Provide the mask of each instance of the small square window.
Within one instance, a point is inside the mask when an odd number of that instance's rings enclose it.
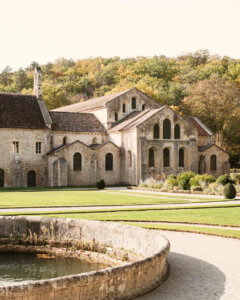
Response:
[[[40,154],[41,152],[41,142],[36,142],[36,154]]]
[[[18,141],[14,141],[13,144],[13,152],[15,153],[19,153],[19,142]]]

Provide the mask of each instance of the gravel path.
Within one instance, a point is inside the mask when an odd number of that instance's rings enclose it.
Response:
[[[219,299],[226,300],[240,300],[240,240],[196,234],[163,231],[163,233],[169,240],[171,244],[171,252],[168,257],[170,265],[170,276],[166,282],[152,292],[136,299],[140,300],[215,300]]]

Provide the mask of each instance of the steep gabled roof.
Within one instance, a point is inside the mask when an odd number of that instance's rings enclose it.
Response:
[[[61,112],[77,112],[86,111],[92,109],[100,108],[105,106],[106,103],[128,92],[135,88],[131,88],[131,89],[126,90],[111,94],[100,97],[87,100],[88,101],[81,102],[66,106],[55,109],[52,111]]]
[[[158,109],[147,109],[142,111],[134,112],[127,116],[121,120],[117,122],[117,124],[107,131],[110,133],[114,132],[121,131],[129,130],[135,127],[136,127],[148,119],[156,113],[164,108],[165,107],[162,107]]]
[[[52,126],[52,130],[55,131],[60,131],[81,132],[101,132],[105,134],[106,130],[100,121],[96,118],[94,114],[90,113],[77,113],[63,112],[59,112],[51,111],[50,114],[51,117],[53,122]]]
[[[196,117],[188,117],[188,119],[194,126],[195,127],[197,128],[198,132],[198,136],[207,137],[209,137],[213,135],[213,132],[205,125]]]
[[[5,93],[0,93],[0,128],[11,128],[34,129],[46,129],[47,127],[44,121],[44,119],[36,96],[30,95],[15,94]]]

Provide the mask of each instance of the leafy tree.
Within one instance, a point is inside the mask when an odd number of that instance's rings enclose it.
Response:
[[[218,142],[221,146],[227,146],[228,144],[232,144],[236,141],[240,140],[240,134],[238,128],[240,121],[240,89],[235,85],[224,79],[215,76],[207,80],[199,81],[191,86],[188,92],[188,96],[184,100],[181,106],[181,109],[185,114],[197,116],[216,134],[217,134]]]

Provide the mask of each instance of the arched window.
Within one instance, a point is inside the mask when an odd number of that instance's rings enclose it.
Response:
[[[155,152],[153,148],[150,148],[148,152],[148,163],[149,167],[154,167],[155,165]]]
[[[4,170],[2,169],[0,169],[0,187],[4,187]]]
[[[78,152],[74,154],[73,159],[73,169],[74,171],[78,171],[82,170],[82,155]]]
[[[63,145],[66,145],[67,143],[67,138],[65,136],[63,139]]]
[[[129,149],[127,155],[128,167],[132,167],[132,154],[130,150]]]
[[[210,162],[210,170],[212,171],[216,171],[217,169],[217,159],[216,155],[211,155]]]
[[[105,157],[105,170],[111,171],[112,169],[113,171],[113,157],[112,153],[107,153]]]
[[[145,110],[146,107],[144,103],[142,106],[142,110]]]
[[[131,105],[132,109],[136,109],[136,99],[137,98],[133,97],[131,103]]]
[[[169,119],[165,119],[163,123],[163,139],[171,139],[171,123]]]
[[[170,152],[168,148],[165,148],[163,152],[163,163],[164,167],[170,167]]]
[[[125,113],[126,111],[126,106],[124,102],[122,105],[122,112]]]
[[[118,121],[118,114],[119,113],[115,112],[115,121]]]
[[[183,169],[184,165],[184,150],[185,149],[181,148],[179,150],[179,167],[182,167]]]
[[[177,123],[174,128],[174,139],[180,139],[180,127]]]
[[[160,135],[159,134],[159,125],[157,124],[155,124],[153,129],[153,133],[154,139],[159,139]]]
[[[36,175],[35,171],[31,170],[27,173],[27,186],[29,187],[36,186]]]

